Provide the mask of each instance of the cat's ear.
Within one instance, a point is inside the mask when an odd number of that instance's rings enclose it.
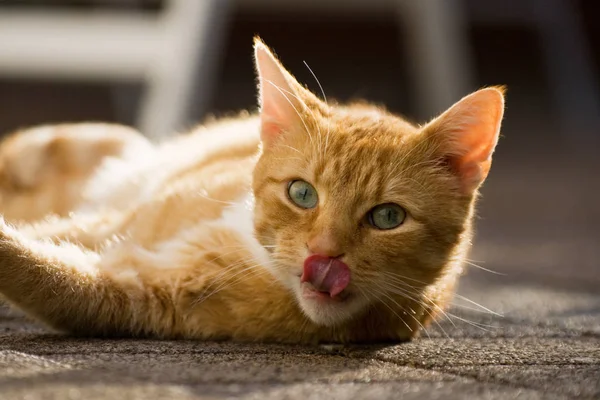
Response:
[[[465,193],[472,193],[487,177],[491,164],[492,155],[498,140],[504,109],[504,95],[505,89],[501,87],[489,87],[470,94],[459,101],[441,115],[433,120],[423,128],[428,139],[434,142],[437,149],[437,155],[444,159],[460,179],[462,188]]]
[[[296,88],[300,86],[291,75],[284,68],[265,44],[257,37],[254,39],[255,61],[259,84],[259,97],[261,128],[261,140],[268,145],[282,133],[303,122],[299,114],[307,107],[300,98]]]

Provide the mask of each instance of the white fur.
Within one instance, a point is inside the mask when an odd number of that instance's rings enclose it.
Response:
[[[214,223],[227,228],[238,233],[258,263],[266,267],[270,264],[270,258],[268,253],[263,246],[259,243],[254,234],[254,207],[255,201],[253,193],[248,193],[247,195],[229,205],[231,206],[226,207],[220,218]]]
[[[85,204],[80,211],[84,211],[101,207],[125,208],[132,204],[152,198],[156,190],[162,186],[168,178],[177,175],[179,171],[185,171],[219,149],[230,147],[231,143],[240,142],[240,132],[244,133],[244,140],[258,140],[258,118],[249,118],[244,120],[230,121],[207,128],[201,127],[192,134],[174,140],[158,146],[143,144],[131,148],[119,159],[109,158],[100,166],[99,171],[84,189]]]

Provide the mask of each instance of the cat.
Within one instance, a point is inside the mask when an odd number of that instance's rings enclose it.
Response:
[[[124,156],[125,151],[98,152],[106,158],[80,171],[81,194],[74,201],[63,188],[71,175],[45,175],[35,184],[56,189],[56,202],[73,208],[35,222],[0,223],[0,294],[11,304],[56,330],[84,336],[247,341],[298,343],[349,343],[411,340],[445,310],[451,300],[471,243],[474,210],[479,188],[488,175],[504,112],[504,87],[488,87],[472,93],[423,126],[416,126],[376,106],[363,103],[342,105],[322,100],[298,83],[263,42],[257,37],[254,44],[260,112],[208,124],[160,144],[149,144],[138,134],[130,132],[118,142],[117,149],[135,148],[135,156]],[[69,160],[66,152],[59,158],[48,157],[50,148],[33,152],[27,147],[0,156],[17,164],[30,157],[47,156],[32,163],[52,169]],[[80,134],[67,137],[75,168],[81,148],[106,139],[88,134],[83,124]],[[35,135],[26,130],[11,140],[36,141]]]

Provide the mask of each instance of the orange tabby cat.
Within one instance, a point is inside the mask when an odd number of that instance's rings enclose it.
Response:
[[[416,127],[379,108],[367,105],[337,105],[324,103],[295,81],[260,40],[254,42],[261,104],[260,115],[221,121],[157,146],[138,146],[135,157],[116,157],[81,171],[84,195],[73,202],[59,183],[53,195],[80,212],[15,228],[0,223],[0,292],[10,303],[59,330],[85,335],[293,342],[356,342],[410,339],[448,305],[470,244],[472,219],[478,188],[488,173],[503,117],[503,89],[486,88],[467,96],[425,126]],[[65,178],[50,174],[33,184],[51,186]],[[66,160],[47,157],[37,163],[51,169]],[[14,164],[33,155],[26,150],[10,154]],[[73,136],[66,141],[76,150],[86,139]],[[123,148],[138,142],[137,138],[121,142]],[[31,139],[28,132],[18,136],[26,143]]]

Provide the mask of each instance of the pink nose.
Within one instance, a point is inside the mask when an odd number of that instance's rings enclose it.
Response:
[[[345,263],[336,258],[323,256],[318,254],[307,257],[304,263],[303,273],[301,277],[301,282],[310,282],[317,291],[329,293],[330,297],[334,297],[343,291],[348,285],[350,281],[350,269]]]
[[[324,234],[312,237],[307,243],[308,250],[313,254],[316,254],[329,257],[340,257],[343,255],[343,251],[337,241],[330,235]]]

